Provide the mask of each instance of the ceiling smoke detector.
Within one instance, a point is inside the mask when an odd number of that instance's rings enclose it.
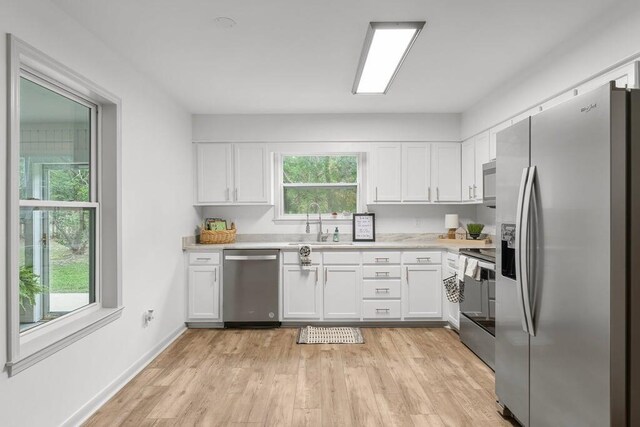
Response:
[[[229,29],[234,27],[237,25],[236,21],[231,18],[227,17],[218,17],[214,19],[214,25],[216,28],[223,29]]]

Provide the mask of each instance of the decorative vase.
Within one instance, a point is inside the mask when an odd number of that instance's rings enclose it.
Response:
[[[472,239],[476,240],[480,237],[480,233],[476,234],[469,234],[469,235]]]

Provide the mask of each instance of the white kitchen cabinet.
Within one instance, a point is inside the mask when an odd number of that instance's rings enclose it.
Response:
[[[474,199],[477,201],[483,201],[483,165],[490,160],[489,132],[483,132],[475,137],[475,166],[474,164],[475,174],[473,193]]]
[[[296,266],[285,266],[283,272],[283,319],[320,319],[322,307],[322,285],[321,271],[319,266],[304,267]]]
[[[431,201],[431,145],[427,143],[407,143],[402,145],[402,202],[427,202]]]
[[[221,143],[196,143],[196,205],[257,205],[270,203],[270,176],[269,157],[266,144],[254,143],[239,143],[235,144]]]
[[[442,318],[442,298],[441,265],[406,265],[405,270],[403,300],[403,313],[405,318]]]
[[[373,166],[371,170],[371,177],[372,181],[371,192],[371,200],[374,202],[400,202],[402,199],[402,175],[401,171],[402,157],[402,146],[398,143],[392,144],[378,144],[373,147]]]
[[[267,146],[264,144],[242,143],[244,144],[234,144],[234,201],[237,203],[265,204],[269,202],[269,189],[270,179]]]
[[[461,144],[457,143],[436,143],[432,144],[431,155],[432,156],[431,163],[432,167],[431,174],[431,181],[432,187],[435,192],[433,196],[433,201],[438,202],[461,202]]]
[[[188,316],[189,320],[195,320],[220,321],[220,275],[219,266],[202,265],[188,267]]]
[[[361,305],[362,301],[361,296],[361,266],[325,266],[324,271],[324,319],[347,319],[360,318],[361,314]]]
[[[496,157],[497,134],[501,131],[511,126],[511,122],[512,121],[508,120],[490,129],[489,154],[490,160],[495,160]]]
[[[475,138],[470,138],[462,143],[461,151],[462,175],[462,202],[469,202],[474,200],[473,190],[474,190],[476,176],[475,169]]]
[[[206,204],[227,204],[232,202],[231,193],[233,185],[232,160],[232,144],[196,144],[196,173],[197,203]]]

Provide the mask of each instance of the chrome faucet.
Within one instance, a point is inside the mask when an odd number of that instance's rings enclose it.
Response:
[[[323,242],[327,241],[328,233],[326,234],[322,233],[322,223],[320,207],[318,203],[313,202],[307,207],[306,220],[306,233],[309,234],[310,232],[310,223],[317,223],[318,225],[317,242]],[[318,215],[318,221],[309,221],[309,210],[315,205]]]

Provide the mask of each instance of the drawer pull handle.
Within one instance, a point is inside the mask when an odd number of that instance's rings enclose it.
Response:
[[[385,312],[387,313],[391,310],[388,308],[376,308],[376,312]]]
[[[418,257],[416,258],[419,263],[422,262],[429,262],[431,261],[431,257]]]
[[[376,257],[375,260],[376,263],[387,263],[389,262],[389,258],[385,257],[381,257],[381,258]]]
[[[389,277],[390,272],[375,272],[375,276],[378,277]]]
[[[200,258],[196,258],[196,260],[201,261],[207,261],[211,259],[212,258],[201,257]]]
[[[388,293],[390,292],[390,288],[375,288],[376,293],[378,293],[383,292]]]

